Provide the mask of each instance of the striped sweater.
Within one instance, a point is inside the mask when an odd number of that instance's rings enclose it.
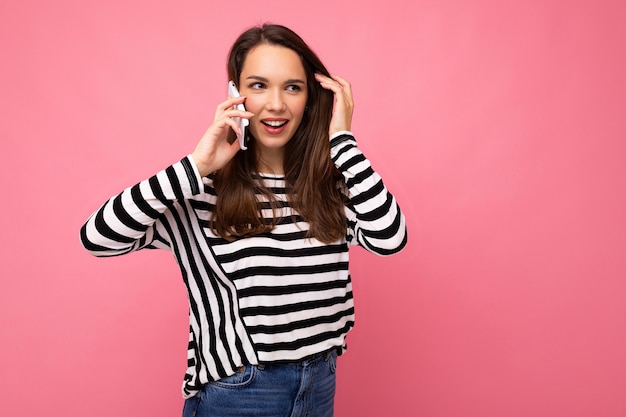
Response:
[[[325,244],[306,236],[308,224],[291,209],[286,197],[284,177],[264,174],[259,177],[284,203],[279,224],[270,232],[228,242],[214,234],[208,225],[216,197],[210,176],[201,178],[192,159],[188,156],[150,178],[126,189],[109,200],[87,220],[80,233],[83,246],[95,256],[115,256],[146,248],[168,249],[175,256],[188,292],[190,324],[188,351],[188,367],[183,384],[183,398],[194,396],[207,383],[233,374],[240,365],[296,360],[333,348],[343,348],[345,337],[354,324],[354,307],[348,263],[349,244],[359,244],[367,250],[380,255],[390,255],[402,249],[407,242],[405,220],[395,200],[359,149],[351,132],[342,132],[331,139],[331,157],[345,179],[349,202],[345,208],[348,225],[346,237],[332,244]],[[272,209],[263,211],[264,217],[272,217]]]

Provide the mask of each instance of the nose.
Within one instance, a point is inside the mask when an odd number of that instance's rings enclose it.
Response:
[[[280,111],[284,110],[285,106],[285,102],[282,93],[281,89],[272,89],[268,91],[268,97],[266,105],[269,110],[274,111]]]

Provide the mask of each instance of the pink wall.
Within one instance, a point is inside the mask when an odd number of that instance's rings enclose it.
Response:
[[[80,224],[105,198],[190,152],[225,94],[225,53],[237,34],[251,24],[270,20],[293,27],[318,51],[329,68],[352,81],[357,102],[354,129],[362,147],[402,205],[409,222],[410,244],[400,256],[380,259],[354,250],[353,275],[357,300],[357,329],[349,336],[349,353],[341,360],[336,416],[614,417],[626,415],[626,118],[625,3],[617,1],[406,0],[359,6],[324,0],[300,6],[294,1],[230,1],[237,19],[228,18],[223,2],[192,0],[179,2],[131,1],[4,1],[0,7],[0,136],[3,142],[1,173],[3,197],[0,310],[0,415],[94,416],[178,416],[182,405],[179,389],[185,366],[187,310],[185,292],[172,258],[162,251],[104,260],[92,258],[82,251],[77,237]]]

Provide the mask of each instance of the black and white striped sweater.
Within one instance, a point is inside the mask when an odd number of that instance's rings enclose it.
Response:
[[[348,264],[348,246],[355,243],[376,254],[389,255],[399,251],[405,246],[407,238],[405,220],[394,198],[384,186],[380,177],[357,147],[351,132],[342,132],[331,139],[331,158],[344,177],[350,201],[345,210],[348,223],[347,237],[333,244],[325,244],[305,236],[309,226],[285,202],[281,222],[270,232],[229,242],[212,233],[208,223],[216,198],[210,177],[201,178],[190,156],[113,197],[91,216],[81,230],[81,240],[85,248],[95,256],[115,256],[145,248],[160,248],[173,251],[189,294],[190,312],[190,333],[188,349],[188,368],[183,385],[183,396],[187,398],[194,395],[205,384],[232,374],[243,364],[297,360],[335,347],[343,348],[345,336],[354,325],[354,308]],[[281,200],[286,201],[284,177],[262,174],[261,179]],[[268,209],[263,216],[272,217],[272,210]]]

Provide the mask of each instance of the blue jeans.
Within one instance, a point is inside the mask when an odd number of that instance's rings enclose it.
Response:
[[[318,354],[299,362],[281,364],[248,365],[241,368],[235,375],[207,384],[197,395],[186,400],[183,409],[183,417],[305,417],[332,417],[334,410],[335,385],[336,377],[335,373],[337,356],[336,352]]]

